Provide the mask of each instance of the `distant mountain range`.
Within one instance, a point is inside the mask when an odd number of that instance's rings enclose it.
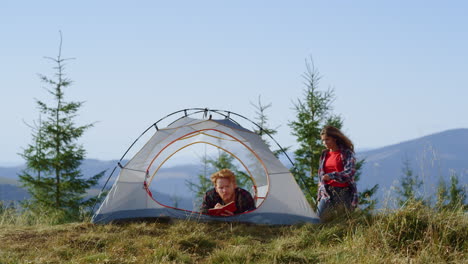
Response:
[[[377,197],[380,201],[385,199],[386,194],[391,193],[391,186],[396,186],[403,173],[404,162],[408,161],[414,173],[424,180],[424,188],[420,191],[427,197],[433,195],[437,184],[440,178],[448,179],[453,172],[457,174],[461,184],[466,186],[468,182],[468,129],[454,129],[426,136],[416,139],[385,147],[357,152],[358,159],[365,159],[361,179],[357,186],[361,190],[379,183],[380,188]],[[18,174],[23,170],[24,166],[0,167],[0,200],[21,200],[29,197],[28,193],[20,187],[18,180]],[[174,199],[185,208],[191,206],[189,190],[186,182],[179,177],[174,176],[174,180],[160,180],[154,194],[169,203]],[[81,168],[85,177],[90,177],[106,169],[106,174],[95,189],[90,192],[95,194],[99,192],[112,170],[117,164],[117,160],[103,161],[92,159],[88,159],[83,162]],[[163,168],[159,171],[164,177],[169,178],[173,175],[195,175],[200,172],[202,166],[190,164],[188,165],[179,165],[169,168]],[[175,189],[185,197],[173,197],[168,193]],[[107,186],[110,187],[118,174],[118,169]],[[290,168],[290,162],[283,157],[281,161]],[[166,194],[163,190],[169,190]]]
[[[360,187],[370,187],[375,184],[379,184],[380,188],[378,197],[382,200],[387,198],[387,194],[391,196],[395,194],[391,190],[391,186],[399,186],[399,181],[403,175],[404,162],[408,162],[412,171],[424,182],[423,187],[420,191],[420,195],[427,197],[434,196],[440,178],[449,183],[449,178],[453,173],[458,176],[461,185],[467,186],[468,182],[468,129],[454,129],[430,135],[393,145],[358,153],[358,159],[366,159],[362,171]]]
[[[25,168],[24,164],[20,166],[6,167],[0,167],[0,200],[19,200],[28,199],[30,196],[26,190],[22,188],[20,183],[18,174],[20,174]],[[91,177],[99,173],[99,172],[107,170],[106,176],[101,179],[98,186],[89,191],[93,194],[99,193],[101,186],[106,182],[107,176],[117,164],[117,161],[103,161],[92,159],[85,159],[82,164],[81,169],[85,177]]]

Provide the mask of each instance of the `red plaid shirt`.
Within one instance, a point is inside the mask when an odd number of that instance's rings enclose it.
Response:
[[[328,173],[329,177],[333,180],[340,183],[349,183],[353,197],[352,204],[353,207],[356,207],[358,203],[358,195],[357,188],[355,182],[354,175],[356,171],[356,165],[355,167],[356,160],[354,154],[354,152],[349,149],[341,149],[341,158],[343,162],[343,171],[339,172],[334,172]],[[326,174],[324,170],[324,166],[325,160],[326,155],[329,150],[324,150],[320,158],[318,174],[319,180],[319,185],[317,201],[319,201],[324,198],[328,198],[330,195],[325,188],[325,184],[322,178]]]

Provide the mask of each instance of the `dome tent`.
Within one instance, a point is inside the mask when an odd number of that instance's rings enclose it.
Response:
[[[276,225],[285,225],[306,222],[319,223],[318,218],[308,203],[290,171],[276,158],[260,136],[240,125],[230,115],[234,115],[256,124],[242,116],[228,111],[196,108],[174,112],[151,125],[142,135],[154,128],[155,132],[142,148],[124,165],[120,163],[128,152],[142,136],[135,141],[119,162],[120,172],[112,187],[92,219],[92,223],[107,223],[112,221],[127,220],[142,218],[165,217],[203,221],[229,221]],[[256,203],[256,209],[229,217],[210,216],[199,212],[200,195],[195,195],[192,187],[198,187],[202,185],[197,176],[197,170],[192,169],[181,173],[167,168],[172,160],[185,160],[195,151],[208,152],[214,150],[225,155],[239,167],[238,173],[248,180],[246,185],[242,187],[250,191]],[[182,116],[164,128],[157,127],[159,122],[169,117],[183,112]],[[203,114],[203,118],[199,119],[192,117],[197,114]],[[212,114],[220,115],[221,119],[213,119]],[[205,165],[205,177],[209,177],[206,173],[206,162]]]

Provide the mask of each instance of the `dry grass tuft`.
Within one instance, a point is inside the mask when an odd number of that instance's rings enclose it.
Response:
[[[465,263],[468,258],[468,216],[463,210],[438,212],[421,204],[416,203],[395,211],[379,212],[376,216],[357,213],[350,218],[324,225],[307,224],[291,226],[274,227],[237,223],[199,223],[192,221],[154,222],[142,222],[119,224],[97,225],[86,223],[75,223],[52,225],[48,222],[15,220],[11,214],[8,221],[0,222],[0,263],[344,263]]]

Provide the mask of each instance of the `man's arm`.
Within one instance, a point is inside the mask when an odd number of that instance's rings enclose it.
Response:
[[[238,211],[240,213],[247,212],[245,211],[250,211],[256,209],[255,202],[251,194],[247,191],[243,189],[240,189],[240,202],[239,200],[240,207]]]
[[[200,212],[203,213],[207,214],[209,209],[214,208],[213,202],[212,195],[210,195],[210,191],[207,191],[204,196],[203,199],[202,205],[200,207]]]

